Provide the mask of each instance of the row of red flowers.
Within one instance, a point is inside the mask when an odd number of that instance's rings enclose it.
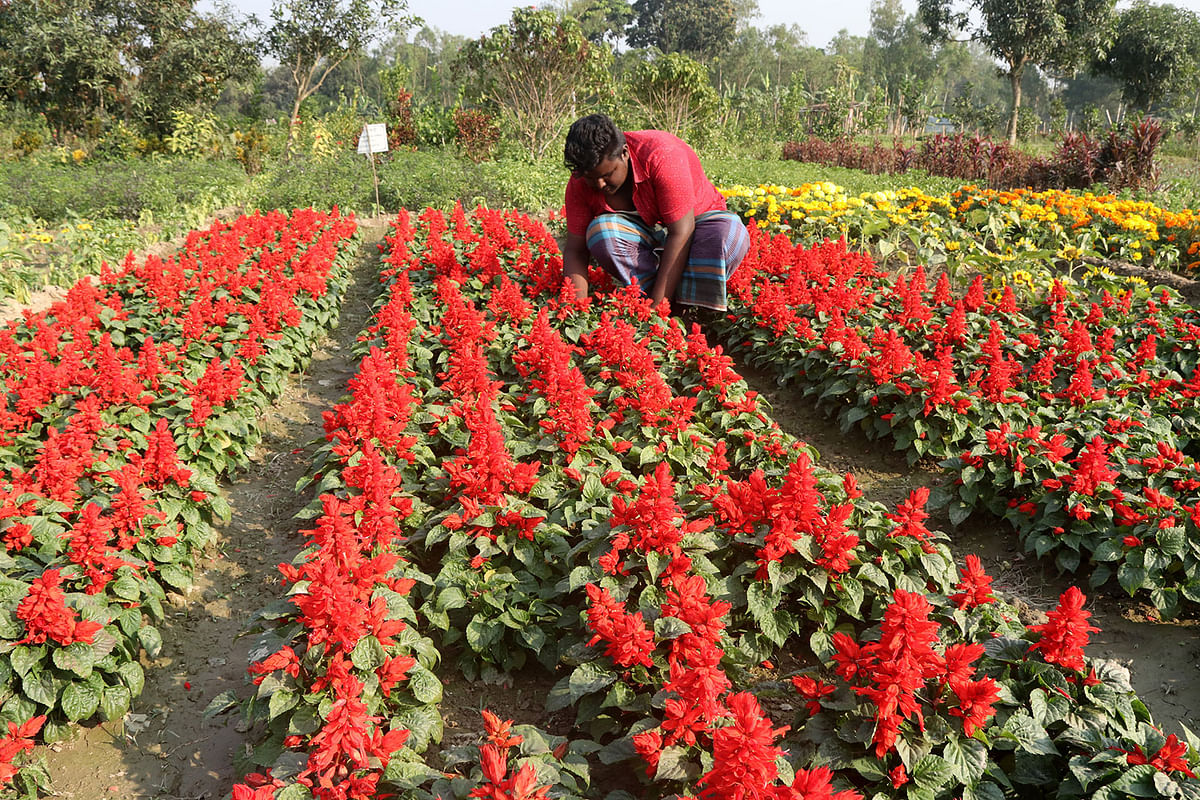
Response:
[[[649,790],[627,772],[630,792],[696,792],[705,797],[805,797],[904,792],[933,797],[1023,792],[1075,797],[1188,779],[1194,754],[1153,728],[1123,669],[1082,655],[1089,631],[1081,594],[1068,593],[1048,624],[1028,630],[993,596],[977,560],[959,574],[939,533],[926,529],[925,494],[916,492],[892,511],[863,499],[852,477],[822,470],[810,449],[781,431],[723,354],[628,291],[581,302],[563,287],[557,249],[543,227],[520,215],[459,209],[449,218],[426,210],[416,231],[402,213],[390,238],[384,300],[363,339],[364,357],[347,401],[329,413],[312,545],[284,574],[294,597],[269,656],[251,670],[262,680],[247,711],[268,724],[258,763],[271,769],[236,788],[238,797],[364,797],[392,792],[443,797],[591,796],[600,788],[589,783],[589,762],[640,761]],[[442,753],[434,770],[418,754],[439,739],[433,684],[417,685],[439,657],[471,678],[510,680],[532,661],[559,677],[546,708],[576,711],[567,739],[488,717],[483,746]],[[788,678],[799,707],[787,727],[775,726],[760,702]]]
[[[1200,602],[1200,482],[1192,444],[1200,431],[1199,313],[1170,291],[1111,286],[1099,278],[1079,287],[1058,283],[1020,309],[1010,286],[996,305],[988,303],[979,278],[958,295],[944,272],[930,289],[922,267],[905,276],[882,273],[868,256],[848,252],[840,242],[805,248],[755,232],[751,252],[730,284],[736,303],[715,327],[721,337],[744,349],[748,361],[772,370],[830,409],[845,430],[858,425],[871,437],[888,437],[911,457],[934,456],[959,477],[950,514],[956,523],[976,508],[989,508],[1013,521],[1031,552],[1053,552],[1061,570],[1089,569],[1096,587],[1115,577],[1129,593],[1141,590],[1165,613],[1173,615],[1183,602]]]
[[[14,724],[11,741],[22,747],[0,749],[0,783],[14,778],[12,760],[35,732],[48,741],[65,736],[71,723],[97,716],[107,719],[122,717],[143,685],[140,651],[155,658],[162,643],[156,628],[166,594],[189,586],[195,555],[211,537],[210,523],[229,514],[214,480],[242,463],[258,436],[256,416],[277,394],[286,373],[305,364],[321,332],[336,320],[355,220],[311,211],[246,216],[190,234],[182,250],[168,258],[127,259],[119,269],[103,268],[98,282],[80,281],[63,300],[40,314],[29,313],[0,330],[0,378],[8,388],[0,413],[0,598],[0,716]],[[28,793],[42,777],[36,769],[17,778]]]

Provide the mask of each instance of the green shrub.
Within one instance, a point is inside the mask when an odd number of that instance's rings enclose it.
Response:
[[[530,213],[540,212],[550,208],[558,209],[563,203],[563,194],[569,174],[560,159],[547,158],[534,162],[511,158],[480,164],[485,180],[484,198],[488,206],[493,208],[512,207]]]
[[[275,164],[256,177],[248,204],[263,210],[278,208],[287,209],[310,207],[328,210],[335,205],[341,209],[368,213],[374,205],[374,192],[370,165],[365,157],[350,153],[340,153],[324,158],[309,158],[301,156]]]
[[[449,210],[457,201],[470,208],[483,198],[483,175],[479,166],[458,155],[450,147],[435,151],[397,151],[390,153],[385,164],[379,168],[381,203],[390,211],[403,207],[413,211],[429,206]]]
[[[0,197],[6,198],[4,213],[14,216],[27,216],[50,222],[66,219],[71,214],[87,218],[137,219],[148,214],[161,218],[178,217],[181,206],[215,206],[230,203],[247,180],[242,168],[236,162],[159,159],[131,159],[118,161],[95,161],[78,165],[26,160],[0,163]]]

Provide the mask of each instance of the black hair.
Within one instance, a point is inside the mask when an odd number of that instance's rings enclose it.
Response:
[[[603,159],[617,157],[625,143],[625,136],[607,115],[597,113],[580,118],[572,124],[567,134],[564,150],[564,159],[566,167],[577,173],[592,171]]]

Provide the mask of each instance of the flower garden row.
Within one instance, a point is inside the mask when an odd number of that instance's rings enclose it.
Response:
[[[983,272],[1010,271],[1017,265],[1029,269],[1042,262],[1057,260],[1069,266],[1083,255],[1114,259],[1190,274],[1200,266],[1200,215],[1190,209],[1175,213],[1144,201],[1119,199],[1115,196],[1054,190],[1035,192],[1024,190],[1000,191],[967,185],[947,195],[930,195],[914,187],[850,196],[838,185],[825,181],[792,188],[770,185],[756,187],[734,186],[722,188],[731,209],[757,222],[764,231],[784,232],[803,242],[845,238],[861,249],[871,245],[884,256],[907,256],[912,264],[945,265],[952,271],[963,263]]]
[[[0,739],[0,786],[14,781],[19,790],[32,795],[45,778],[36,766],[17,771],[36,735],[49,742],[67,736],[72,722],[122,718],[143,687],[142,649],[153,659],[162,645],[157,628],[167,594],[190,586],[195,555],[211,537],[210,523],[230,513],[215,480],[244,463],[259,434],[257,417],[280,392],[287,373],[304,367],[322,333],[335,324],[354,246],[355,220],[335,214],[301,211],[248,216],[190,234],[184,248],[169,258],[127,259],[119,270],[103,269],[97,282],[82,281],[45,313],[29,313],[0,330],[0,378],[7,388],[0,412],[0,719],[8,723],[8,735]]]
[[[811,449],[781,431],[721,352],[632,294],[616,292],[597,304],[563,292],[557,247],[543,226],[517,214],[479,210],[471,217],[426,210],[415,227],[402,212],[389,239],[382,297],[346,401],[326,413],[326,443],[311,476],[318,489],[306,551],[280,570],[291,589],[250,670],[258,687],[242,709],[263,735],[253,757],[261,769],[233,788],[234,800],[399,796],[503,798],[690,795],[705,798],[1003,797],[1012,793],[1059,797],[1200,796],[1192,747],[1155,729],[1121,666],[1084,657],[1090,627],[1079,591],[1068,591],[1046,624],[1026,629],[993,595],[977,558],[958,572],[941,535],[925,528],[924,495],[917,491],[892,511],[863,498],[852,477],[820,468]],[[527,666],[559,675],[546,709],[575,712],[569,738],[485,714],[485,743],[434,753],[441,736],[439,675],[458,668],[471,678],[497,681]]]
[[[1010,286],[995,303],[989,302],[978,276],[966,292],[956,297],[944,272],[931,289],[920,266],[906,276],[887,273],[866,255],[848,252],[842,243],[827,243],[809,248],[755,231],[751,253],[730,284],[737,303],[715,326],[721,337],[745,352],[746,361],[775,371],[781,379],[801,387],[838,418],[845,430],[857,424],[872,438],[891,437],[897,449],[938,458],[956,478],[950,517],[956,524],[975,508],[986,508],[1014,523],[1030,552],[1053,554],[1061,570],[1088,569],[1095,587],[1115,578],[1130,594],[1141,591],[1166,615],[1200,599],[1200,482],[1195,441],[1200,430],[1199,313],[1170,291],[1115,285],[1098,278],[1071,289],[1059,281],[1022,311]]]

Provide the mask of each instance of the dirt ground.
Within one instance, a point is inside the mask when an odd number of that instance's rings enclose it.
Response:
[[[159,800],[214,800],[227,796],[237,773],[236,759],[250,747],[237,715],[228,714],[205,721],[202,713],[211,699],[225,690],[246,691],[245,666],[253,637],[245,633],[256,611],[279,595],[276,564],[291,560],[301,545],[300,525],[292,516],[308,501],[294,492],[295,483],[305,472],[309,452],[322,434],[321,413],[339,400],[357,363],[351,353],[355,334],[365,325],[375,293],[376,243],[385,231],[385,220],[366,220],[363,253],[343,307],[340,326],[321,347],[306,375],[296,377],[264,421],[266,433],[247,470],[225,486],[234,514],[198,567],[195,587],[168,607],[162,656],[147,663],[146,689],[125,720],[82,729],[72,741],[54,745],[45,753],[54,796],[76,800],[155,798]],[[1151,622],[1146,609],[1118,596],[1092,597],[1090,608],[1100,629],[1087,650],[1094,657],[1112,658],[1131,666],[1134,686],[1165,730],[1177,732],[1180,721],[1197,730],[1200,711],[1200,628],[1195,618],[1171,623]],[[939,481],[936,470],[908,466],[903,456],[858,434],[845,436],[807,401],[749,370],[746,378],[771,402],[781,426],[819,449],[822,466],[855,473],[867,497],[895,506],[914,487]],[[950,533],[956,555],[978,553],[1004,596],[1020,605],[1028,621],[1037,621],[1071,582],[1019,552],[1015,535],[992,522],[971,520],[954,532],[946,519],[933,519],[930,524]],[[480,708],[489,707],[504,717],[539,724],[553,731],[560,726],[540,709],[553,680],[543,676],[508,688],[471,682],[445,674],[445,744],[462,744],[478,739]]]

